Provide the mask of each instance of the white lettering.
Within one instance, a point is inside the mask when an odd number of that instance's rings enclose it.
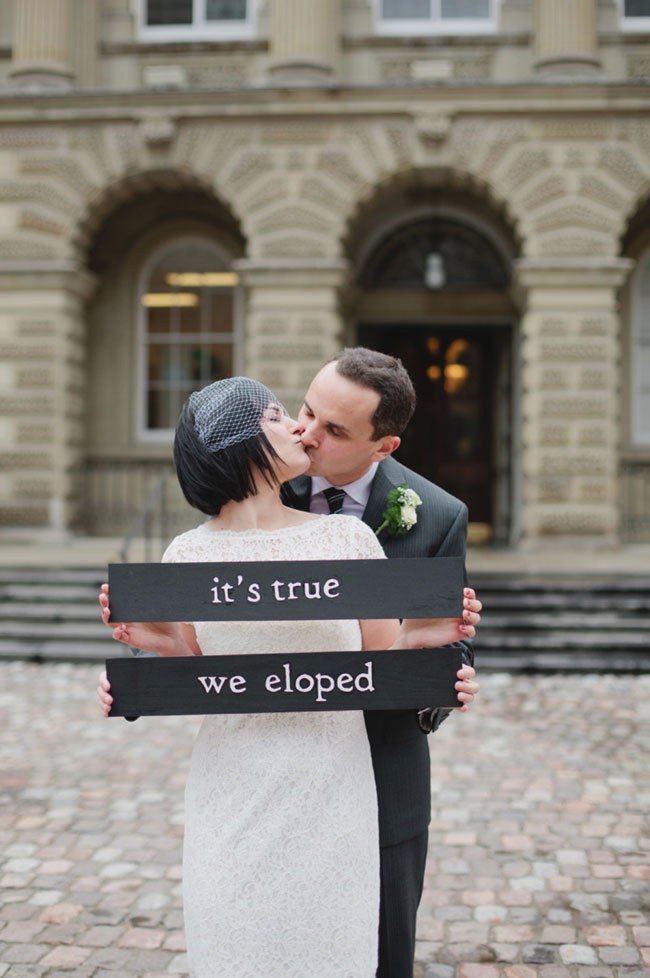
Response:
[[[298,692],[304,692],[302,693],[310,692],[314,688],[315,682],[314,677],[308,674],[301,674],[295,681],[295,687]]]
[[[355,686],[358,691],[363,692],[373,692],[374,688],[372,674],[372,662],[368,661],[366,664],[366,672],[358,675],[355,680]],[[362,685],[363,680],[367,680],[367,685],[363,686]]]
[[[335,685],[334,680],[331,676],[325,674],[325,675],[319,673],[316,676],[317,695],[316,700],[318,702],[324,702],[326,698],[322,695],[324,692],[328,693],[333,690]]]
[[[265,683],[265,687],[268,692],[274,693],[280,691],[281,687],[281,680],[279,676],[272,674],[267,677]]]
[[[251,583],[248,588],[248,595],[247,600],[252,603],[258,603],[261,599],[259,583]]]
[[[221,690],[225,682],[227,677],[203,676],[197,677],[204,687],[206,694],[213,690],[218,694]]]
[[[340,691],[347,693],[352,692],[353,686],[353,679],[352,675],[347,673],[343,673],[338,676],[337,682],[337,686]]]
[[[219,694],[227,683],[232,693],[237,694],[246,692],[247,679],[242,676],[235,676],[231,677],[223,676],[199,676],[198,679],[203,686],[206,693],[214,692]]]
[[[285,674],[285,686],[284,691],[289,693],[293,692],[290,682],[290,664],[284,664],[283,667]]]
[[[326,597],[331,598],[339,597],[338,593],[330,593],[333,588],[339,587],[339,582],[335,579],[329,579],[324,586],[324,592]]]

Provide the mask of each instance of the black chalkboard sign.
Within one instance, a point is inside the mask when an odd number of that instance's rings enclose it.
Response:
[[[140,657],[109,659],[106,664],[113,700],[110,716],[184,715],[223,713],[248,714],[286,712],[355,710],[391,710],[460,706],[455,689],[456,674],[463,664],[461,650],[456,648],[399,651],[295,653],[148,658]]]
[[[109,566],[111,621],[227,621],[358,619],[461,617],[464,577],[464,562],[462,557],[443,558],[393,558],[389,560],[364,560],[216,563],[118,564]]]

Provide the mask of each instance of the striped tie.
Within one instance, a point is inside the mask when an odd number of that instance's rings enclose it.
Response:
[[[337,514],[342,512],[343,502],[347,494],[344,490],[333,486],[324,490],[323,494],[327,500],[330,512],[330,514]]]

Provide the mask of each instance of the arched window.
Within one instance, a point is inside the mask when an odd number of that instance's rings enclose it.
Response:
[[[182,404],[190,392],[216,380],[233,374],[234,346],[234,297],[239,277],[231,270],[229,257],[212,243],[198,238],[187,238],[174,241],[158,250],[151,258],[144,272],[139,298],[140,319],[139,390],[139,434],[146,440],[167,439],[177,421]]]
[[[509,280],[509,269],[505,260],[482,234],[472,228],[457,221],[440,218],[434,218],[408,223],[387,235],[372,252],[362,271],[361,280],[365,287],[444,290],[453,289],[505,289]]]
[[[650,448],[650,247],[645,250],[634,271],[631,282],[631,418],[631,446],[639,448]]]

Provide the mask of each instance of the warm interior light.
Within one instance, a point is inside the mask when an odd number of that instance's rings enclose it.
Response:
[[[199,296],[193,293],[148,293],[142,296],[142,304],[146,307],[196,307],[199,303]]]
[[[440,352],[440,340],[434,336],[427,338],[426,343],[427,348],[428,352],[435,355]]]
[[[187,273],[168,273],[165,278],[166,281],[169,285],[177,287],[231,287],[236,286],[239,282],[239,274],[232,272],[214,272],[196,273],[189,272]]]
[[[430,380],[435,381],[439,379],[441,374],[440,366],[435,365],[431,365],[427,370],[427,376]]]
[[[469,368],[463,364],[455,363],[451,363],[446,366],[444,371],[446,379],[455,380],[464,380],[469,374]]]

